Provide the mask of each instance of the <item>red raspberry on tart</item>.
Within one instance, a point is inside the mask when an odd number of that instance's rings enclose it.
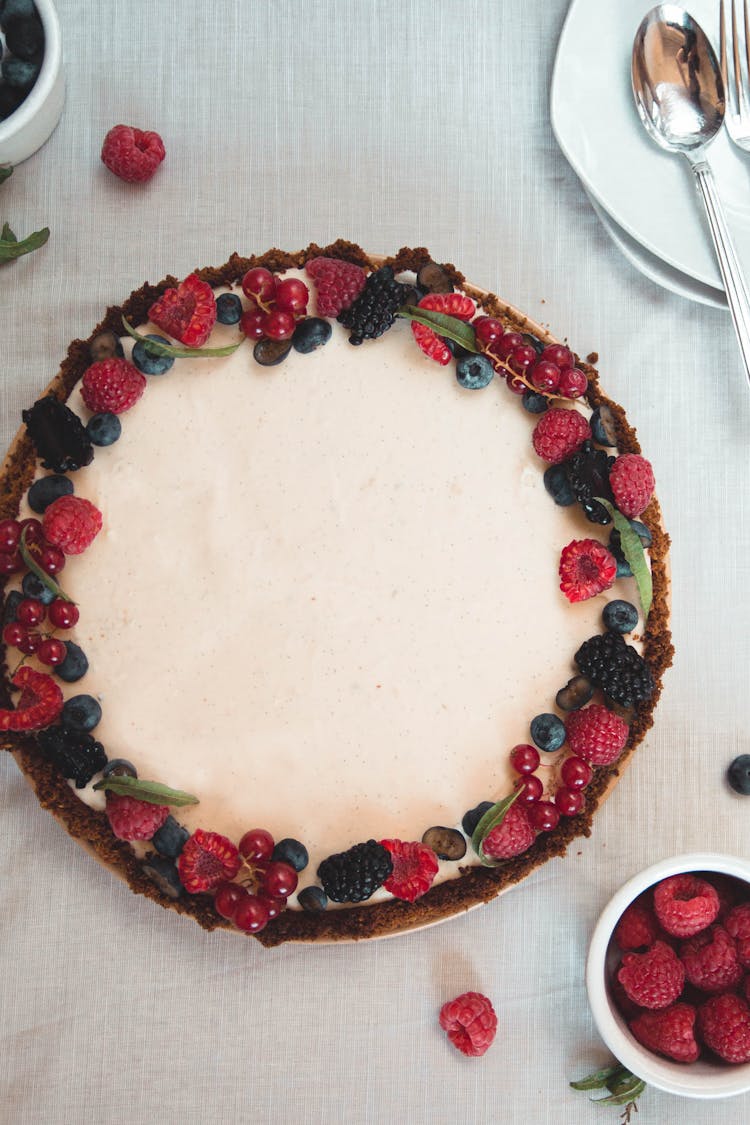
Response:
[[[95,362],[85,371],[81,383],[81,394],[84,402],[88,409],[96,413],[105,412],[119,414],[128,410],[139,400],[146,386],[146,378],[133,364],[124,359],[114,357]]]
[[[181,881],[186,890],[193,894],[213,890],[225,881],[231,881],[237,874],[242,863],[238,849],[227,837],[215,832],[197,829],[186,842],[178,859],[178,869]]]
[[[560,588],[570,602],[575,603],[594,597],[612,586],[617,574],[617,563],[611,552],[599,541],[588,538],[581,540],[573,540],[562,550],[559,568]]]
[[[0,731],[8,731],[21,732],[37,730],[49,725],[56,720],[63,708],[63,696],[59,687],[50,675],[35,670],[27,665],[22,665],[11,679],[14,688],[22,691],[16,709],[0,708]]]
[[[566,720],[566,733],[569,746],[573,753],[593,765],[601,766],[610,764],[617,759],[626,745],[629,733],[629,725],[625,720],[601,704],[592,704],[587,707],[571,713]]]
[[[391,856],[393,864],[392,874],[384,881],[384,888],[398,898],[413,902],[429,889],[438,871],[437,857],[432,849],[419,842],[405,842],[395,839],[385,839],[380,841],[381,845],[387,849]]]
[[[43,521],[44,534],[48,542],[58,547],[67,555],[79,555],[88,548],[102,527],[102,514],[94,504],[82,497],[67,495],[60,497],[49,505],[44,512]]]
[[[536,453],[544,460],[552,464],[557,464],[567,459],[587,440],[591,438],[591,429],[589,423],[583,415],[574,409],[567,409],[554,407],[545,412],[541,417],[533,432],[532,441]]]
[[[168,288],[162,295],[149,309],[149,317],[154,324],[188,347],[198,348],[205,344],[216,321],[216,302],[212,288],[207,282],[201,281],[197,274],[192,273],[175,288]]]
[[[631,519],[639,517],[648,505],[654,492],[655,481],[651,463],[639,454],[623,454],[616,459],[610,471],[610,484],[616,505],[622,514]]]

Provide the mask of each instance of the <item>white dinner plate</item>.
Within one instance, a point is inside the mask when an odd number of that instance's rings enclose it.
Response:
[[[724,289],[692,172],[684,158],[662,151],[647,135],[636,114],[630,83],[631,50],[635,33],[644,15],[652,6],[648,0],[572,0],[559,42],[551,89],[551,120],[559,145],[591,196],[629,237],[675,270],[715,289]],[[735,148],[724,129],[709,147],[709,156],[741,262],[750,274],[750,156]],[[690,10],[718,50],[718,0],[690,0]]]

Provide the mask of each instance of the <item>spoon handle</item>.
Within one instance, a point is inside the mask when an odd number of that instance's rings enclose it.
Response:
[[[711,169],[706,160],[691,162],[706,210],[729,306],[743,359],[747,376],[750,382],[750,299],[742,270],[728,228]]]

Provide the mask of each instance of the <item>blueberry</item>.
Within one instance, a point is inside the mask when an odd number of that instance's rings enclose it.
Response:
[[[158,888],[163,894],[172,899],[178,899],[184,890],[175,863],[169,858],[151,853],[141,866],[144,873]]]
[[[89,666],[87,657],[81,648],[72,641],[66,641],[66,656],[63,662],[53,669],[55,674],[65,682],[75,682],[85,675]]]
[[[272,366],[281,363],[292,349],[291,339],[283,340],[275,340],[268,338],[262,338],[254,345],[253,356],[257,363],[263,366]]]
[[[546,469],[543,475],[544,486],[556,504],[560,506],[569,506],[575,503],[575,496],[566,471],[562,464],[553,464]]]
[[[494,802],[490,801],[484,801],[465,813],[462,819],[462,828],[467,837],[472,837],[477,826],[484,815],[492,806]]]
[[[23,576],[22,589],[25,596],[39,601],[46,606],[50,604],[54,600],[56,595],[33,573],[29,572]]]
[[[455,861],[461,859],[465,856],[467,848],[466,841],[463,834],[454,829],[443,826],[434,826],[425,831],[422,837],[422,843],[433,850],[439,859]]]
[[[637,608],[629,602],[618,598],[607,603],[602,612],[602,617],[605,628],[612,632],[624,634],[631,632],[637,627],[639,617]]]
[[[190,834],[173,816],[169,815],[165,821],[152,838],[152,844],[160,854],[169,858],[176,859],[180,854]]]
[[[4,120],[11,116],[24,100],[26,95],[24,91],[9,86],[4,84],[0,84],[0,120]]]
[[[104,777],[114,776],[117,777],[128,777],[137,778],[137,771],[134,765],[123,757],[109,760],[102,772]]]
[[[27,496],[29,505],[35,513],[42,514],[53,501],[64,495],[72,495],[74,491],[74,484],[67,476],[59,474],[54,474],[41,478],[34,482],[30,488]]]
[[[522,397],[522,405],[530,414],[540,414],[544,412],[548,409],[548,400],[545,395],[530,390],[526,390]]]
[[[320,886],[312,885],[301,890],[297,896],[299,904],[305,911],[312,912],[320,912],[325,910],[328,905],[328,897]]]
[[[89,438],[93,444],[102,447],[109,446],[118,440],[121,435],[122,429],[121,421],[117,415],[108,412],[94,414],[89,420],[86,427]]]
[[[238,323],[243,313],[243,309],[242,304],[238,296],[232,293],[223,293],[216,299],[216,309],[218,322],[226,325],[233,325]]]
[[[617,443],[617,437],[615,421],[611,409],[604,404],[594,410],[590,419],[590,424],[594,441],[601,446],[614,447]]]
[[[487,356],[471,354],[458,360],[456,367],[456,377],[460,385],[468,390],[481,389],[488,385],[494,375],[494,368]]]
[[[295,871],[300,872],[308,865],[309,859],[308,851],[302,843],[292,838],[284,838],[275,845],[272,855],[272,860],[285,863],[293,867]]]
[[[735,758],[728,768],[727,773],[727,779],[732,789],[743,795],[750,795],[750,754],[744,754]]]
[[[5,33],[6,45],[10,53],[23,60],[30,61],[42,52],[44,45],[44,31],[40,20],[35,13],[30,16],[18,16],[6,19]]]
[[[0,3],[0,26],[5,30],[6,22],[14,18],[19,17],[28,19],[34,16],[35,12],[34,0],[4,0],[4,3]]]
[[[577,675],[569,680],[565,686],[557,693],[555,702],[560,709],[567,712],[578,710],[591,700],[593,696],[593,686],[587,678],[581,675]]]
[[[98,701],[88,694],[82,694],[68,698],[65,703],[62,710],[62,724],[76,730],[90,732],[98,725],[102,716],[102,710]]]
[[[9,56],[3,60],[0,70],[3,78],[8,85],[23,91],[27,91],[32,87],[38,76],[41,66],[41,58],[29,61]]]
[[[139,340],[134,345],[131,356],[132,362],[144,375],[161,375],[167,372],[174,364],[174,356],[155,354],[151,352],[143,341]],[[145,339],[154,341],[161,344],[169,345],[170,341],[157,334],[147,334]]]
[[[566,734],[564,724],[559,717],[551,713],[542,713],[531,720],[530,731],[532,740],[539,749],[546,752],[553,752],[559,749],[565,741]]]
[[[23,594],[17,591],[10,591],[6,597],[3,609],[2,622],[3,625],[7,624],[16,620],[16,613],[18,606],[23,599]]]
[[[332,326],[327,320],[315,317],[309,317],[299,322],[292,336],[292,345],[296,351],[302,354],[307,354],[326,344],[332,335]]]
[[[108,330],[98,334],[89,344],[89,349],[92,362],[97,362],[109,358],[124,358],[124,350],[121,342],[114,332]]]

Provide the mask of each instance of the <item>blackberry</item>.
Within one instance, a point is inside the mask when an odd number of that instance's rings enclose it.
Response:
[[[632,707],[649,699],[656,688],[652,674],[647,664],[635,649],[626,643],[621,634],[609,632],[591,637],[576,651],[575,660],[580,671],[612,701],[624,707]]]
[[[95,774],[101,771],[107,763],[107,757],[102,745],[89,734],[66,726],[55,725],[40,731],[37,735],[37,744],[44,755],[59,771],[62,775],[75,781],[76,788],[84,788]]]
[[[61,474],[73,471],[90,464],[94,454],[92,443],[80,419],[63,403],[50,395],[40,398],[30,409],[22,411],[23,421],[44,467]]]
[[[329,898],[336,902],[359,902],[368,899],[392,873],[393,866],[390,854],[385,847],[373,840],[355,845],[344,852],[331,855],[320,864],[317,873]]]
[[[611,517],[604,507],[596,501],[594,497],[602,497],[614,503],[612,491],[609,482],[609,472],[615,459],[602,450],[596,449],[591,441],[585,441],[579,450],[571,456],[565,464],[566,471],[571,488],[587,519],[592,523],[606,524],[611,522]]]
[[[337,319],[343,325],[350,330],[349,343],[358,346],[366,339],[374,339],[379,337],[393,325],[397,308],[405,304],[408,287],[396,281],[391,266],[383,266],[369,276],[363,290],[350,307],[340,312]]]

